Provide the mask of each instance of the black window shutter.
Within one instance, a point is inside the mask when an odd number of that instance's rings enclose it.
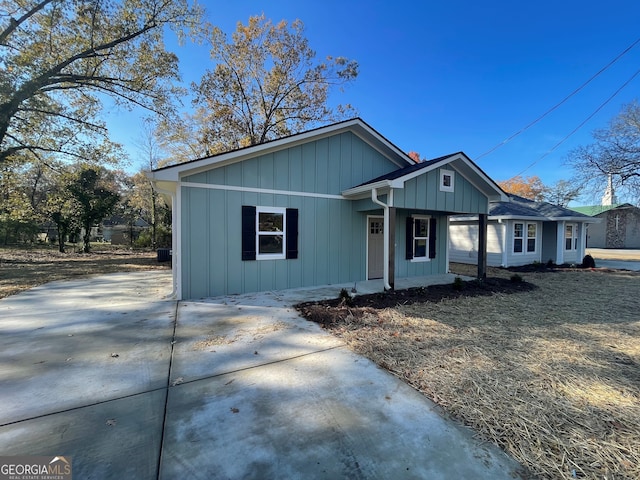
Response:
[[[298,209],[288,208],[286,210],[286,259],[298,259]]]
[[[413,239],[414,231],[413,233],[414,223],[413,218],[409,215],[406,219],[406,234],[405,249],[406,247],[405,255],[405,259],[410,260],[413,258]]]
[[[436,257],[436,218],[432,217],[429,223],[429,258],[432,259]]]
[[[256,206],[242,206],[242,261],[252,260],[256,260]]]

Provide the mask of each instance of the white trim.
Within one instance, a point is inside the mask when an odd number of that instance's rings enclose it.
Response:
[[[415,219],[425,220],[427,223],[427,237],[416,237],[419,238],[426,238],[425,256],[417,257],[415,255],[415,221],[412,224],[412,257],[409,262],[419,263],[431,261],[429,248],[430,226],[430,222],[431,216],[425,215],[415,214],[417,215],[411,215],[411,218],[415,220]]]
[[[455,182],[455,172],[451,170],[441,169],[440,171],[440,175],[439,190],[445,192],[454,192]],[[450,185],[445,185],[444,180],[445,176],[450,176]]]
[[[518,221],[516,220],[511,223],[512,228],[511,229],[511,255],[530,255],[537,254],[539,250],[539,237],[541,229],[539,223],[540,222],[522,221]],[[522,237],[515,237],[515,224],[522,224],[523,228]],[[515,239],[522,239],[522,252],[515,252]],[[531,238],[535,239],[535,247],[533,251],[528,251],[528,240]],[[529,225],[535,225],[535,237],[528,237],[528,234]]]
[[[447,273],[451,273],[450,270],[450,256],[449,258],[450,252],[449,254],[450,249],[449,246],[451,241],[449,216],[447,216],[446,219],[446,225],[447,243],[446,241],[447,247],[445,253],[445,270]]]
[[[509,228],[510,222],[501,222],[499,221],[497,225],[502,226],[503,233],[502,244],[502,267],[507,269],[508,265],[508,258]]]
[[[182,206],[181,190],[177,189],[175,196],[176,201],[172,209],[172,244],[174,264],[173,266],[175,270],[174,277],[176,296],[177,300],[183,300],[183,291],[182,284],[183,280],[182,275],[182,224],[181,220],[182,214],[181,210]]]
[[[256,230],[255,246],[256,250],[256,260],[279,260],[286,259],[286,208],[282,207],[276,207],[256,206],[255,224]],[[260,213],[265,213],[282,215],[282,231],[266,232],[261,233],[264,235],[275,235],[282,236],[282,253],[270,253],[260,254],[260,243],[259,241],[261,234],[259,227],[260,223]]]
[[[343,200],[348,200],[341,195],[325,194],[306,192],[301,192],[282,190],[269,189],[249,187],[232,186],[216,184],[208,184],[193,182],[180,182],[180,185],[185,187],[232,191],[269,194],[295,196],[319,198]]]
[[[578,233],[578,223],[570,222],[564,222],[563,244],[563,248],[565,252],[576,252],[578,249],[578,242],[579,238]],[[566,248],[566,230],[569,225],[572,229],[571,244],[571,248],[569,249]]]

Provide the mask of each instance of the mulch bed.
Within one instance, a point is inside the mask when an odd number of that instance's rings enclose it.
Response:
[[[640,478],[640,320],[640,273],[596,269],[536,268],[515,271],[491,268],[486,282],[464,282],[462,289],[456,290],[452,284],[330,300],[297,305],[300,313],[342,339],[354,351],[372,360],[438,403],[447,414],[472,427],[480,437],[493,442],[518,460],[529,471],[522,474],[532,478],[614,480]],[[511,281],[515,274],[524,281]],[[461,268],[457,274],[470,274]]]

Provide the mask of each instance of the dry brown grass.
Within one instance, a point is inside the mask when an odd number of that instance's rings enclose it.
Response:
[[[449,413],[474,428],[482,437],[490,439],[517,459],[539,478],[638,479],[640,475],[640,278],[638,273],[581,270],[519,274],[538,288],[525,292],[470,297],[407,305],[379,310],[369,309],[362,315],[351,315],[328,328],[345,340],[353,350],[370,358],[433,399]],[[509,276],[513,273],[492,269],[491,274]]]
[[[34,249],[0,247],[0,299],[48,282],[73,278],[80,276],[170,268],[170,262],[158,263],[156,252],[148,252],[125,249],[103,248],[94,247],[94,252],[89,254],[71,253],[62,254],[53,249],[47,248],[32,248]]]

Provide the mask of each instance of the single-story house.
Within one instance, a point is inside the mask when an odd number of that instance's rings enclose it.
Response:
[[[640,208],[628,203],[618,203],[616,204],[573,207],[572,210],[599,220],[599,223],[589,224],[587,231],[586,246],[594,248],[640,249]]]
[[[575,211],[545,202],[538,202],[510,194],[506,201],[491,201],[487,225],[487,265],[506,267],[526,265],[537,262],[544,263],[566,264],[581,263],[585,254],[587,224],[594,222],[593,218]],[[449,238],[449,261],[463,263],[476,263],[478,255],[478,218],[473,216],[464,215],[451,217],[450,221]]]
[[[448,273],[448,220],[451,215],[470,214],[487,216],[490,201],[506,200],[504,192],[462,152],[417,164],[402,151],[361,119],[356,118],[261,144],[154,170],[150,175],[159,190],[171,198],[173,221],[173,266],[176,295],[182,299],[333,284],[352,283],[381,278],[385,289],[393,288],[395,279]]]

